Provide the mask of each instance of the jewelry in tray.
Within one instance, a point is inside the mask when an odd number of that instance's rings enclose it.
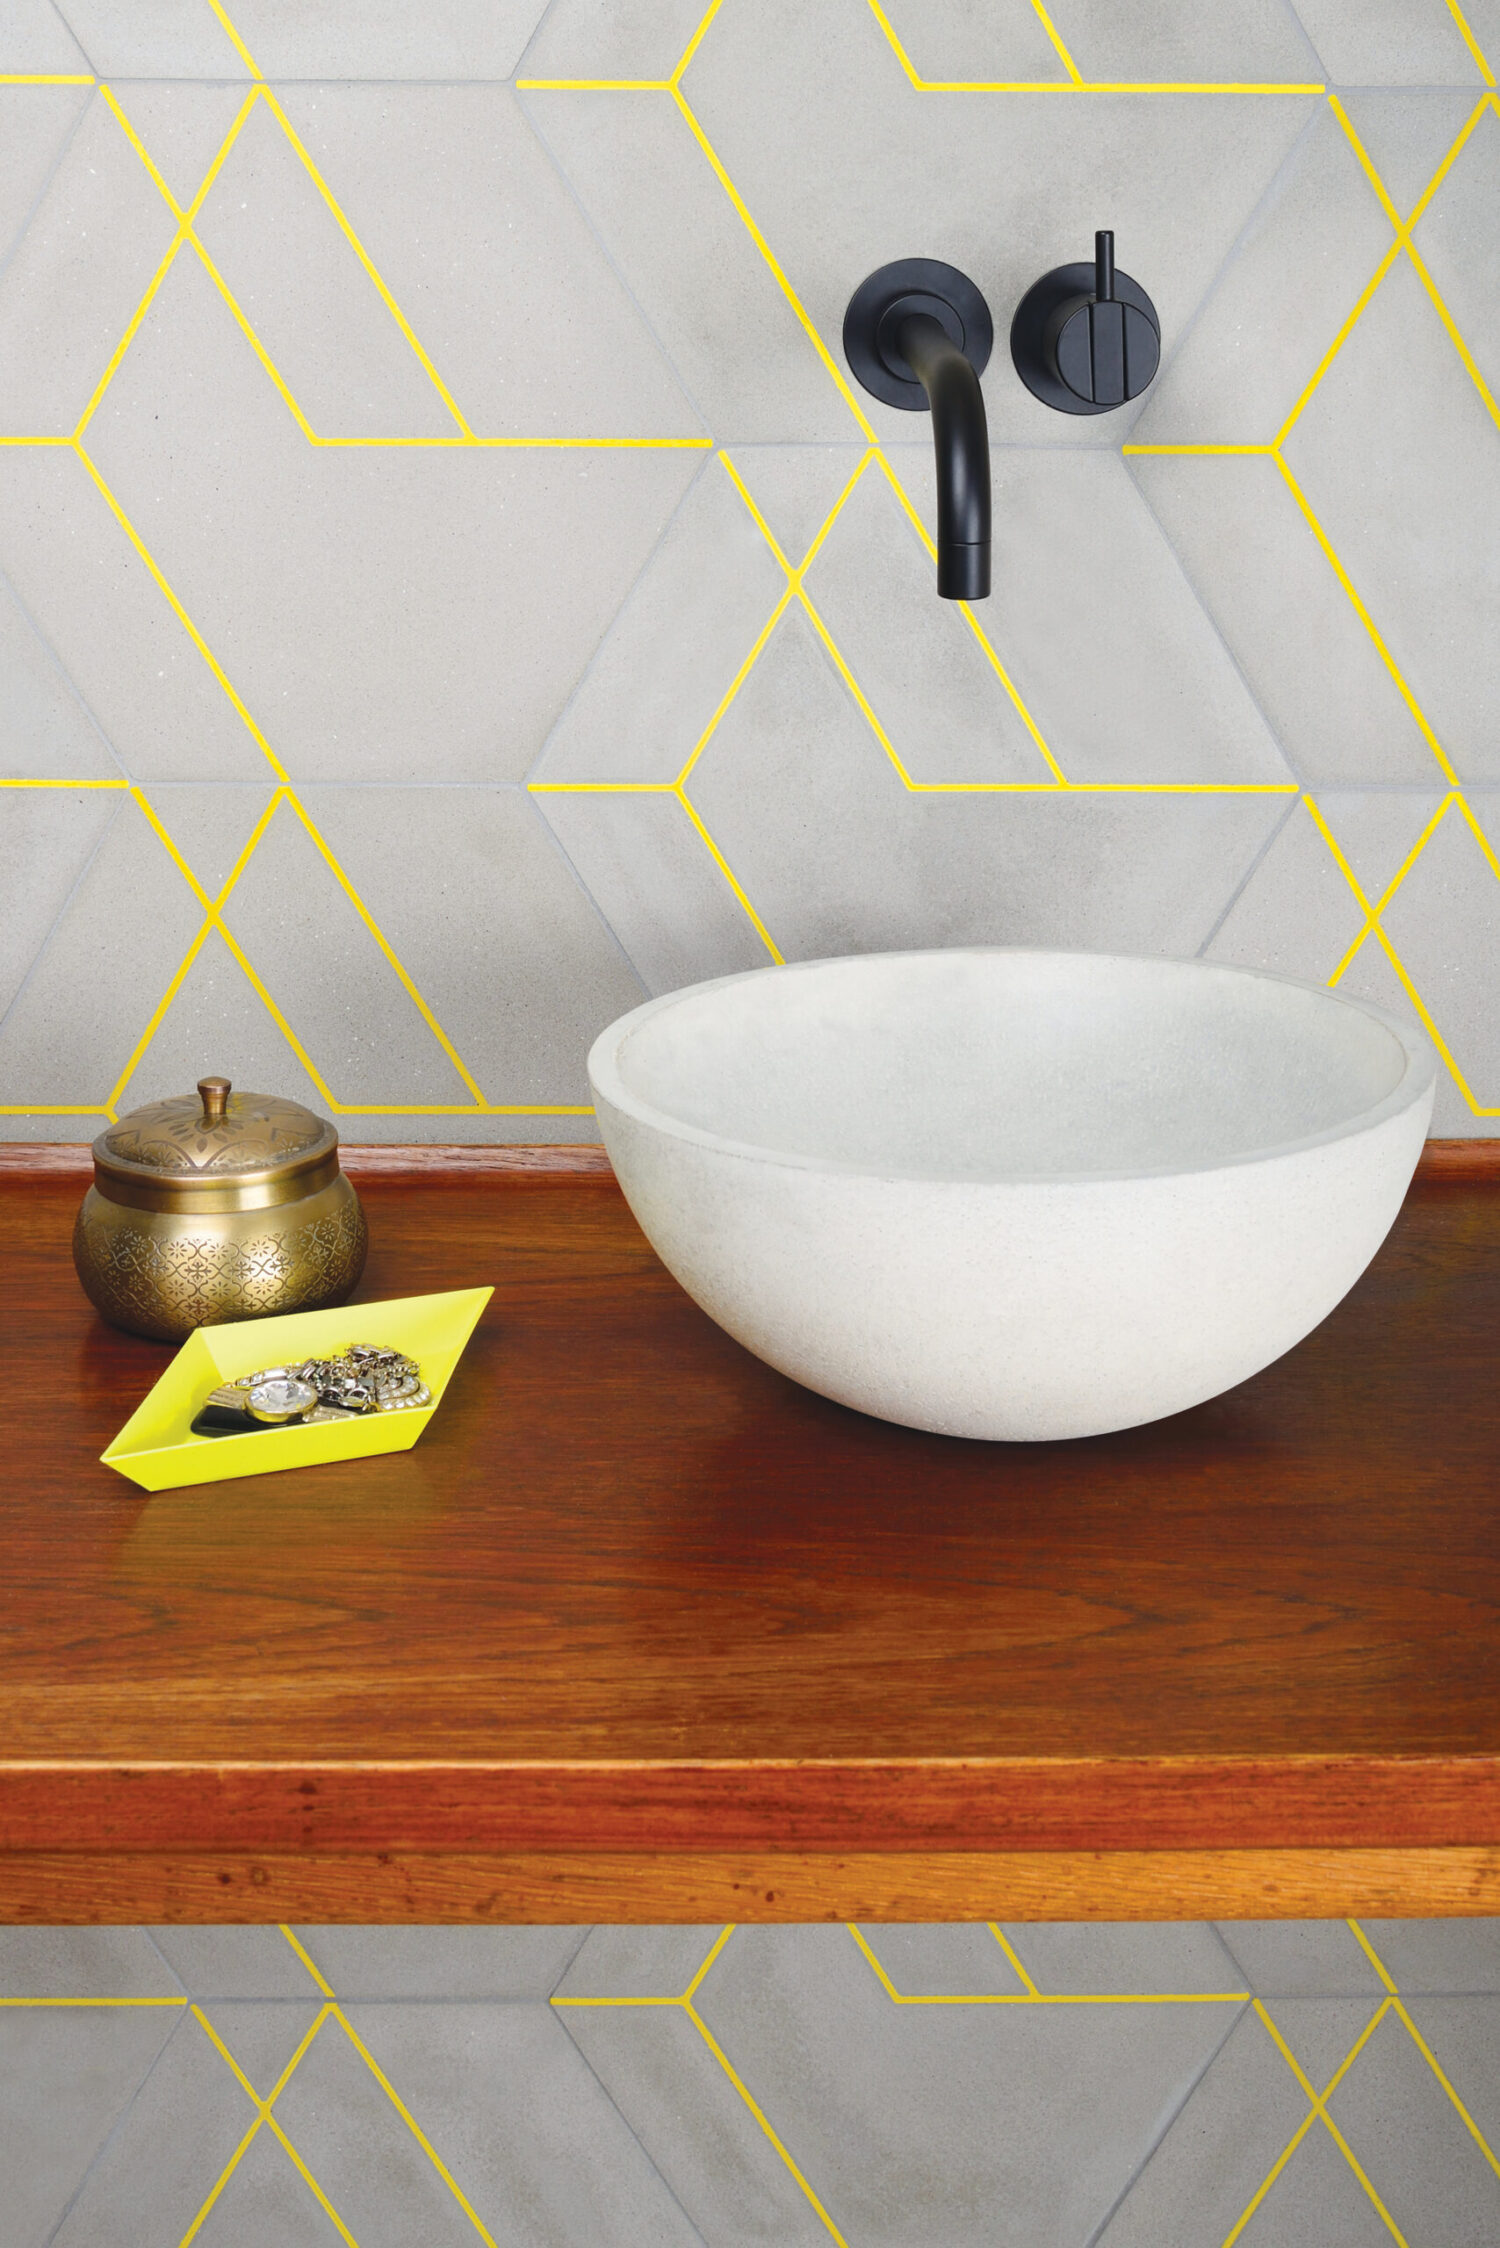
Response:
[[[348,1420],[371,1414],[421,1409],[431,1403],[431,1390],[423,1383],[417,1362],[395,1350],[357,1343],[324,1358],[265,1368],[214,1388],[191,1425],[193,1433],[213,1437]]]

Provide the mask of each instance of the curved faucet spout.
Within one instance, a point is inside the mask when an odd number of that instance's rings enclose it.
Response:
[[[987,422],[979,378],[974,365],[937,320],[920,312],[901,320],[898,339],[900,352],[925,390],[932,415],[937,481],[938,594],[949,600],[979,600],[990,592],[991,500]]]

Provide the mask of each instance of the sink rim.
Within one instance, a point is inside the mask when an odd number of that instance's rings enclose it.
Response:
[[[595,1097],[651,1130],[712,1152],[783,1169],[914,1187],[945,1186],[977,1189],[1092,1186],[1161,1179],[1204,1177],[1305,1153],[1374,1131],[1424,1098],[1436,1075],[1437,1057],[1433,1044],[1415,1026],[1381,1006],[1308,981],[1257,968],[1176,955],[1141,954],[1076,947],[971,944],[841,954],[738,971],[657,995],[613,1021],[595,1040],[587,1057],[587,1074]],[[1102,1169],[996,1170],[992,1175],[946,1170],[937,1164],[921,1171],[775,1148],[709,1131],[645,1100],[623,1082],[618,1058],[625,1044],[654,1017],[704,993],[772,975],[788,976],[853,962],[927,959],[943,957],[1040,957],[1187,969],[1229,978],[1253,979],[1307,993],[1379,1024],[1394,1037],[1405,1061],[1397,1084],[1381,1100],[1316,1133],[1203,1160]]]

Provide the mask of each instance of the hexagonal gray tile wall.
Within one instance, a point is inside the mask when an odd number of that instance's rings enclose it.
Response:
[[[0,813],[0,1110],[12,1135],[68,1138],[210,1066],[315,1098],[355,1137],[572,1138],[593,1133],[581,1063],[592,1033],[643,992],[819,949],[980,938],[1208,952],[1374,993],[1424,1019],[1449,1063],[1436,1130],[1500,1130],[1497,891],[1500,359],[1491,249],[1500,149],[1497,0],[1237,0],[1236,7],[1031,0],[494,0],[331,0],[312,15],[275,0],[12,0],[0,13]],[[997,504],[995,595],[970,612],[931,592],[931,468],[919,429],[849,385],[838,341],[844,300],[868,267],[919,249],[970,270],[994,308],[1001,341],[987,378]],[[1022,289],[1107,222],[1163,314],[1162,375],[1126,413],[1070,424],[1031,400],[1009,369],[1004,323]],[[112,959],[111,928],[149,903],[151,939]],[[380,1032],[350,1018],[348,989],[378,996]]]

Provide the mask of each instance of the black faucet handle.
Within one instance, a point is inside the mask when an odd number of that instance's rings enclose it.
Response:
[[[1131,276],[1115,269],[1113,230],[1096,231],[1093,265],[1081,263],[1055,268],[1029,289],[1017,309],[1011,329],[1012,361],[1033,395],[1059,410],[1081,414],[1110,411],[1141,394],[1155,376],[1160,359],[1160,327],[1152,301]]]

